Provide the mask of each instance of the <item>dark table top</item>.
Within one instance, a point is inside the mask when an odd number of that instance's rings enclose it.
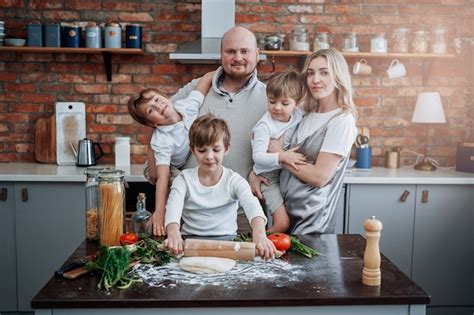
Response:
[[[282,259],[301,271],[287,281],[278,279],[259,279],[231,285],[227,283],[197,284],[175,282],[158,288],[139,283],[125,290],[114,289],[109,292],[102,292],[97,289],[98,280],[96,275],[90,274],[71,280],[53,277],[32,300],[32,308],[112,308],[123,307],[146,308],[181,307],[290,306],[376,305],[385,304],[429,304],[430,296],[425,292],[382,255],[381,265],[382,281],[381,286],[374,287],[363,285],[361,281],[365,240],[359,235],[303,235],[299,237],[302,242],[320,251],[323,255],[310,259],[289,252]],[[69,262],[97,252],[98,244],[84,241],[70,258]]]

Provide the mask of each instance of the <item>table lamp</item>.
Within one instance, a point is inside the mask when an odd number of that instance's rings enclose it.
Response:
[[[415,165],[414,168],[418,170],[427,171],[431,171],[436,170],[436,166],[428,159],[427,152],[427,128],[428,124],[437,123],[445,123],[446,121],[445,115],[443,109],[440,94],[437,92],[423,92],[418,95],[416,105],[410,122],[416,123],[420,123],[425,124],[425,152],[423,160]]]

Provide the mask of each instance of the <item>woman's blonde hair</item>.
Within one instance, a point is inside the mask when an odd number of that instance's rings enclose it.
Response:
[[[357,111],[352,96],[352,90],[350,74],[346,60],[340,52],[332,47],[328,49],[322,49],[315,52],[308,56],[302,71],[302,73],[306,79],[308,74],[307,73],[310,63],[315,59],[319,57],[325,58],[328,64],[328,71],[331,79],[336,89],[336,97],[338,105],[345,111],[347,111],[357,117]],[[309,112],[318,109],[318,101],[313,98],[308,91],[306,94],[305,110]]]

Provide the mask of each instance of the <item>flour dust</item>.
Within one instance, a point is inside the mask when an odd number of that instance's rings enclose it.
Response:
[[[195,274],[181,270],[176,260],[162,266],[155,266],[147,264],[140,264],[135,266],[134,270],[136,275],[140,277],[147,285],[154,287],[161,287],[172,288],[179,284],[212,285],[216,286],[233,287],[237,284],[246,284],[258,281],[270,281],[276,284],[281,283],[295,282],[299,281],[299,275],[304,275],[304,271],[302,267],[289,264],[288,262],[278,259],[265,261],[257,257],[255,260],[250,262],[238,261],[236,266],[228,272],[224,273],[204,274]]]

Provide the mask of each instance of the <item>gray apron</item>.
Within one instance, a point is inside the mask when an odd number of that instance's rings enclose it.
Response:
[[[345,156],[341,160],[337,167],[335,174],[325,186],[318,188],[304,182],[292,174],[285,168],[283,168],[280,177],[280,187],[290,219],[290,234],[297,234],[324,233],[335,233],[335,213],[337,203],[341,190],[345,170],[349,161],[349,157]],[[333,116],[330,120],[313,134],[307,137],[297,144],[296,130],[291,142],[290,147],[300,146],[299,151],[306,156],[308,163],[314,164],[317,158],[323,143],[326,133],[328,124],[337,116],[347,114],[344,112]]]

